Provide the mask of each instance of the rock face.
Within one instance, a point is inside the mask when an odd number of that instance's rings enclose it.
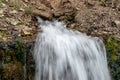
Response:
[[[68,0],[35,0],[31,2],[33,3],[37,6],[34,6],[37,8],[37,12],[35,9],[33,12],[47,18],[52,18],[54,15],[56,17],[64,15],[67,13],[68,13],[72,12],[74,7],[72,2]]]
[[[30,1],[26,3],[30,5],[33,7],[34,7],[33,13],[34,13],[48,19],[52,19],[57,17],[58,19],[66,21],[68,23],[74,22],[75,23],[80,25],[75,28],[75,29],[79,30],[88,34],[98,36],[103,34],[106,35],[120,35],[120,29],[117,27],[120,27],[118,22],[120,21],[119,17],[117,16],[120,16],[120,1],[118,0],[109,1],[109,0],[102,1],[102,0],[97,1],[93,0],[33,0],[35,1],[30,0]]]
[[[34,62],[32,58],[31,59],[31,54],[29,54],[30,48],[33,44],[30,43],[35,42],[37,30],[36,24],[32,16],[37,15],[41,16],[45,19],[51,20],[54,18],[56,18],[65,22],[68,28],[71,28],[88,34],[89,35],[100,37],[104,39],[109,38],[107,37],[112,36],[120,40],[120,0],[0,0],[0,80],[6,80],[10,79],[19,80],[25,80],[25,75],[29,75],[27,80],[31,80],[33,78],[31,78],[34,72],[31,71],[34,66]],[[24,58],[23,54],[27,54],[26,63],[23,64],[22,58]],[[25,65],[26,65],[27,73],[23,70],[24,66]],[[12,42],[11,45],[13,45],[14,46],[9,46],[8,42]],[[25,47],[26,43],[32,45]],[[21,41],[20,43],[18,42]]]
[[[1,17],[6,16],[6,14],[6,12],[10,12],[10,14],[7,14],[8,15],[14,15],[14,18],[16,17],[20,17],[20,19],[14,21],[18,21],[17,23],[11,22],[12,24],[16,24],[13,26],[16,26],[18,24],[25,23],[24,27],[25,26],[29,24],[27,23],[31,22],[33,22],[30,17],[23,16],[26,15],[26,14],[30,16],[32,15],[32,14],[41,16],[42,17],[46,19],[52,20],[50,19],[56,18],[60,20],[65,21],[68,27],[70,28],[79,30],[79,31],[87,33],[88,35],[99,36],[106,36],[113,35],[120,36],[120,26],[119,24],[120,20],[119,15],[120,17],[120,0],[83,0],[6,0],[7,6],[9,6],[4,9],[6,10],[12,7],[17,8],[17,10],[4,11],[0,11],[1,13]],[[1,22],[5,22],[3,19]],[[71,26],[73,24],[76,26]],[[29,25],[30,27],[31,25],[31,23]],[[0,25],[4,27],[2,24]],[[23,12],[18,12],[21,11]],[[24,22],[21,22],[22,21]]]

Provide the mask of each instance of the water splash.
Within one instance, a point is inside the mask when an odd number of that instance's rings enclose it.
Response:
[[[96,37],[91,37],[77,31],[69,30],[67,29],[65,24],[56,20],[52,21],[43,21],[42,19],[38,18],[38,22],[41,23],[39,26],[41,28],[42,32],[39,33],[37,37],[34,49],[34,57],[36,65],[36,67],[35,80],[110,80],[110,78],[107,64],[105,47],[102,41]]]

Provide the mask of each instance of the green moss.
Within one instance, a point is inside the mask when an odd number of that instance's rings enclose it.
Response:
[[[15,25],[17,26],[24,25],[24,23],[23,22],[19,22]]]
[[[3,68],[1,73],[0,74],[1,78],[0,79],[5,80],[14,80],[12,79],[17,80],[23,80],[24,78],[24,74],[23,76],[24,72],[24,68],[23,70],[24,62],[25,62],[24,59],[25,49],[23,45],[23,40],[20,36],[17,41],[8,43],[2,46],[5,46],[1,49],[0,50],[1,51],[3,51],[1,55],[2,55],[2,64]]]
[[[25,8],[25,14],[27,15],[31,15],[32,13],[32,7],[30,6],[26,7]]]
[[[4,7],[3,6],[3,0],[0,0],[0,8]]]
[[[27,45],[24,41],[22,36],[18,36],[20,37],[17,37],[15,41],[11,42],[4,43],[0,43],[0,80],[25,80],[24,72],[25,73],[23,66],[26,66],[26,73],[27,71],[26,75],[28,75],[25,77],[29,78],[29,76],[32,80],[34,73],[34,67],[31,67],[31,65],[34,65],[34,61],[32,61],[32,57],[31,56],[33,55],[29,54],[33,52],[30,52],[31,46],[32,48],[33,43],[28,43]]]
[[[0,32],[1,36],[4,37],[7,35],[7,31],[5,30],[1,31]]]
[[[107,39],[106,43],[106,47],[108,59],[108,62],[111,74],[113,80],[119,80],[120,78],[120,41],[114,38],[115,37],[111,37]]]
[[[5,40],[7,37],[7,31],[6,30],[2,30],[1,32],[0,30],[0,39]]]

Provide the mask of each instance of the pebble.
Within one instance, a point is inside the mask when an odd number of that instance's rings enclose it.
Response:
[[[115,22],[118,28],[119,26],[120,28],[120,21],[119,20],[115,20]]]
[[[19,13],[15,10],[13,10],[8,13],[13,14]]]

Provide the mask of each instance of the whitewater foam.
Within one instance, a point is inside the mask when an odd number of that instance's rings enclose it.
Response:
[[[39,28],[41,28],[42,32],[39,32],[37,37],[34,49],[34,56],[36,67],[35,80],[110,80],[110,78],[107,64],[106,53],[105,47],[103,43],[99,38],[95,37],[88,36],[85,34],[81,33],[77,31],[74,31],[70,29],[67,29],[65,24],[56,20],[52,21],[44,21],[40,18],[38,18],[38,23],[40,23]]]

